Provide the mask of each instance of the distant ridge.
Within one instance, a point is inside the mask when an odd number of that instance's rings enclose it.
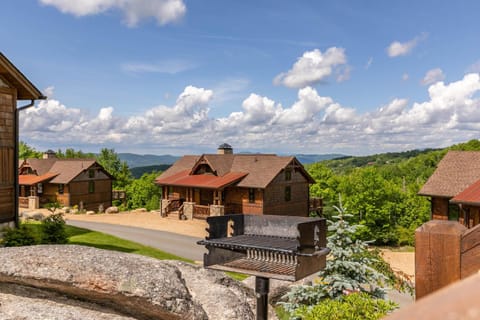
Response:
[[[318,162],[326,160],[330,160],[339,158],[348,157],[347,155],[341,154],[298,154],[294,156],[303,164],[309,164]]]
[[[118,153],[120,160],[126,162],[130,168],[139,167],[152,166],[165,164],[170,165],[181,157],[169,155],[154,155],[148,154],[142,155],[130,153]]]

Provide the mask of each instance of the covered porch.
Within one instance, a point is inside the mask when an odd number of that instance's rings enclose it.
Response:
[[[224,202],[225,196],[225,191],[221,189],[210,189],[187,187],[168,187],[164,186],[162,190],[161,210],[162,216],[167,216],[170,214],[178,214],[179,218],[194,219],[192,218],[205,219],[209,216],[225,215],[225,206]]]
[[[18,199],[20,208],[37,209],[40,207],[40,204],[44,204],[51,201],[44,193],[44,184],[56,176],[58,174],[48,173],[40,176],[34,175],[19,175],[19,195]]]

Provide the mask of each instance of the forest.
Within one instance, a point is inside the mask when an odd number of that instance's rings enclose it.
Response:
[[[347,157],[319,162],[306,166],[307,170],[317,182],[311,186],[310,192],[312,197],[319,197],[323,199],[323,215],[331,220],[334,213],[333,205],[338,205],[340,196],[344,206],[352,216],[349,222],[363,226],[357,232],[357,236],[363,240],[374,240],[377,245],[414,245],[414,230],[430,218],[430,203],[428,198],[416,195],[420,189],[436,168],[437,163],[441,160],[448,150],[480,150],[480,140],[472,140],[467,142],[440,149],[417,150],[394,153],[386,153],[362,157]]]
[[[307,170],[316,181],[310,188],[311,197],[323,198],[323,215],[328,219],[333,219],[335,214],[334,206],[339,205],[339,200],[352,216],[348,222],[361,225],[356,234],[360,240],[372,240],[378,245],[414,245],[414,230],[430,218],[430,204],[428,198],[416,195],[420,189],[436,168],[437,164],[448,150],[471,150],[480,151],[480,140],[472,140],[467,142],[440,149],[411,150],[403,152],[387,153],[358,157],[353,156],[321,161],[306,166]],[[126,190],[128,201],[122,205],[122,209],[132,209],[142,207],[152,210],[159,208],[160,190],[153,181],[162,171],[157,171],[158,167],[141,168],[134,170],[135,177],[125,161],[121,161],[114,149],[103,148],[99,154],[85,153],[72,149],[58,150],[56,154],[60,158],[94,158],[109,172],[116,178],[112,188]],[[20,141],[19,152],[19,159],[41,157],[41,153]]]

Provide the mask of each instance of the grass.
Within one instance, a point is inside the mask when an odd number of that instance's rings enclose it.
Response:
[[[184,258],[147,246],[131,241],[127,240],[103,233],[89,230],[68,225],[65,225],[65,230],[68,236],[69,244],[83,245],[97,248],[115,251],[131,253],[137,254],[163,260],[178,260],[193,263],[194,261]],[[30,222],[24,224],[38,241],[40,238],[40,233],[41,223]]]
[[[70,244],[74,244],[88,246],[103,249],[137,254],[163,260],[179,260],[191,263],[195,262],[194,261],[171,254],[157,249],[134,242],[103,233],[81,228],[66,225],[66,230]]]

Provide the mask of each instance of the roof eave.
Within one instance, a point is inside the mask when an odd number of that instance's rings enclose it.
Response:
[[[0,64],[7,72],[7,81],[11,82],[12,79],[21,86],[23,90],[18,90],[17,97],[18,100],[42,100],[48,98],[42,94],[40,90],[36,88],[33,84],[21,71],[17,69],[15,65],[11,62],[0,52]]]

